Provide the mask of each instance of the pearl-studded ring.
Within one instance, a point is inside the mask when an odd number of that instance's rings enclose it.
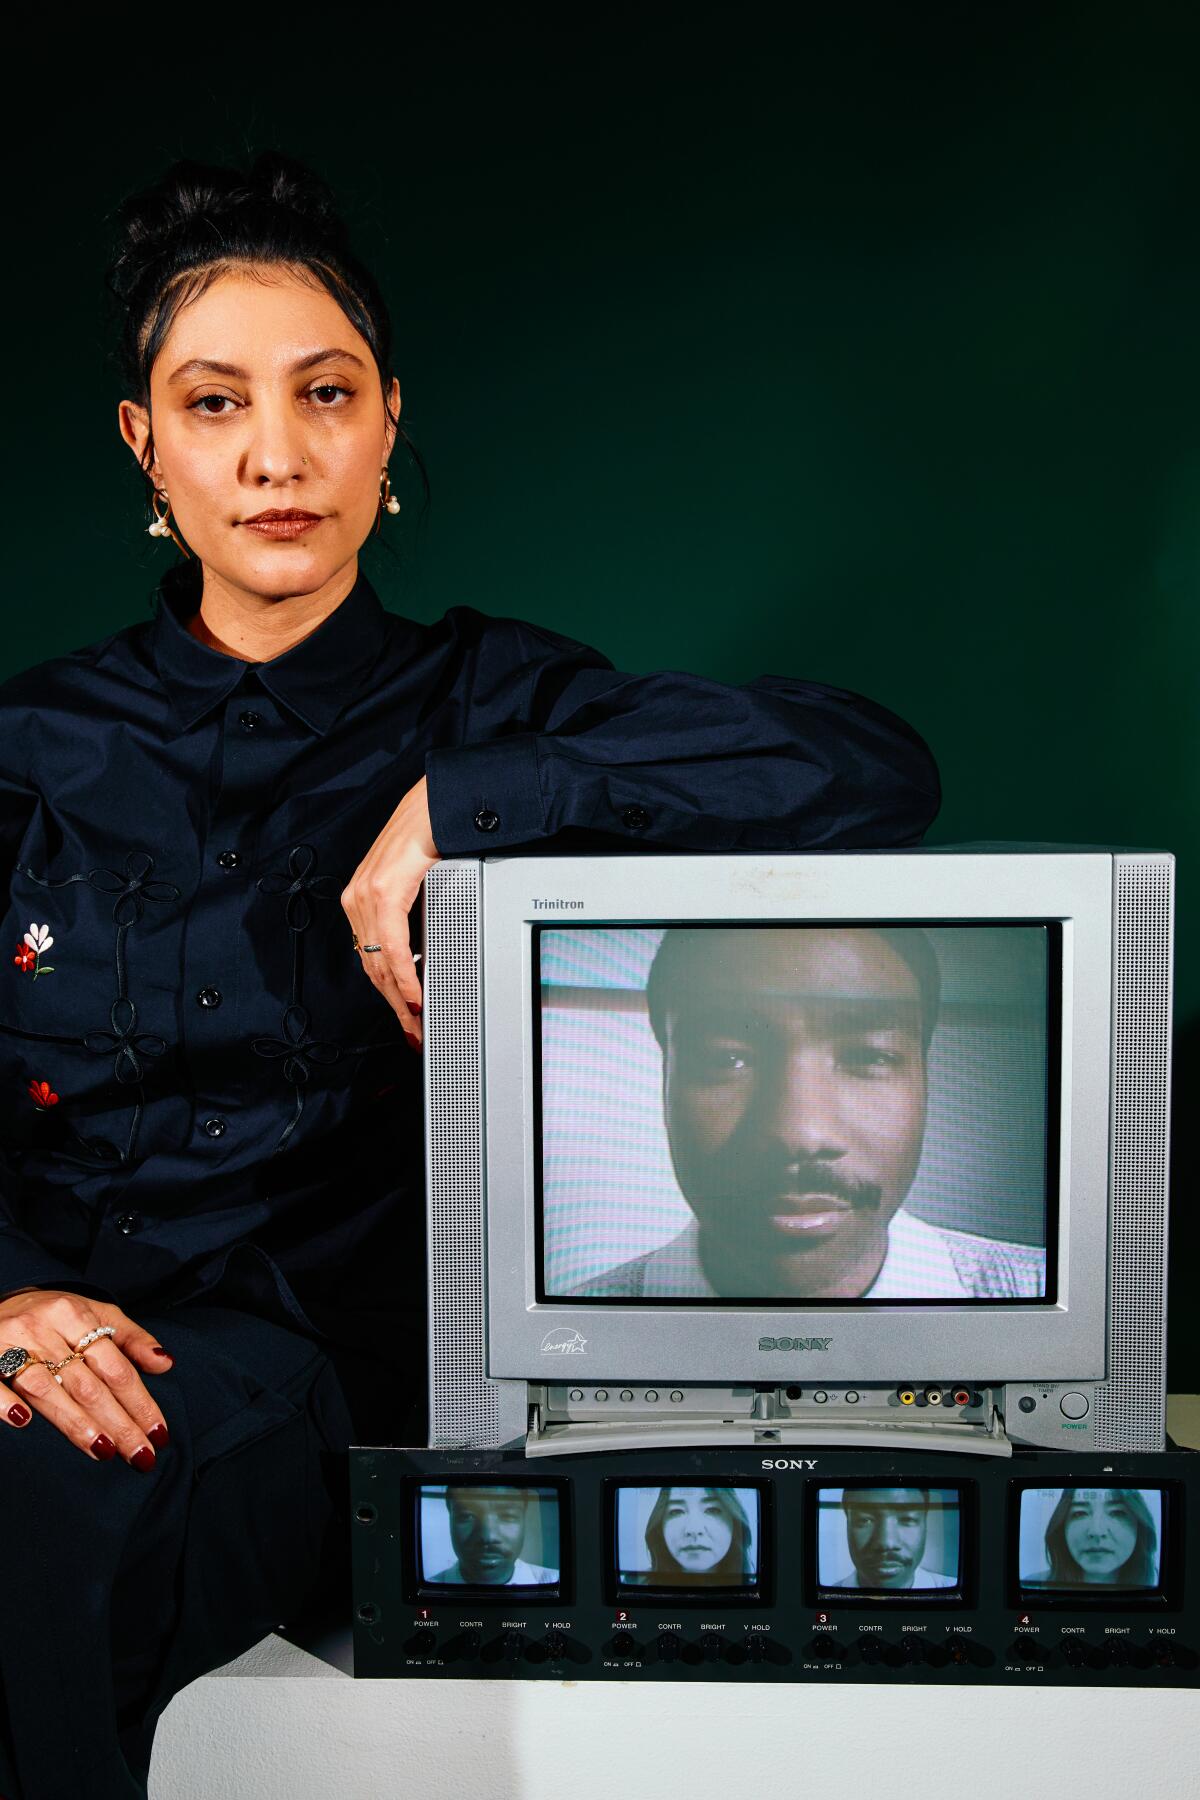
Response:
[[[111,1337],[115,1335],[115,1328],[111,1326],[102,1326],[94,1329],[79,1340],[75,1348],[77,1352],[81,1352],[94,1342],[103,1337]]]

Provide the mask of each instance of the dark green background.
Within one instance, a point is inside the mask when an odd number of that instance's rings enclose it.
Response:
[[[628,670],[677,665],[736,681],[774,670],[863,690],[913,721],[940,759],[946,800],[929,842],[990,838],[1161,846],[1179,854],[1177,1084],[1194,1088],[1200,1004],[1196,687],[1200,528],[1199,28],[1195,9],[852,7],[619,10],[590,27],[548,8],[492,21],[417,25],[404,12],[303,16],[267,39],[207,26],[22,72],[47,97],[42,130],[11,169],[11,397],[22,451],[7,539],[15,577],[2,665],[15,669],[139,618],[173,549],[148,538],[140,479],[116,432],[117,386],[100,283],[112,206],[180,155],[227,161],[275,145],[314,163],[334,185],[392,304],[407,428],[427,458],[435,497],[422,526],[416,481],[401,483],[406,510],[365,564],[391,607],[428,619],[456,601],[527,617],[591,642]],[[1175,1191],[1177,1301],[1191,1312],[1193,1154]],[[1198,1385],[1195,1333],[1175,1347],[1174,1386]]]

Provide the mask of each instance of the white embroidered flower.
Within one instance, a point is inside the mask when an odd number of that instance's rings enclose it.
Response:
[[[29,929],[24,935],[24,942],[39,955],[43,953],[53,945],[55,939],[50,934],[48,924],[38,925],[32,922]]]

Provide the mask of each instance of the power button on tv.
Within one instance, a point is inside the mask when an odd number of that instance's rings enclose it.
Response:
[[[1084,1418],[1090,1410],[1090,1403],[1088,1397],[1082,1393],[1073,1391],[1063,1395],[1060,1400],[1060,1410],[1067,1419],[1076,1420]]]

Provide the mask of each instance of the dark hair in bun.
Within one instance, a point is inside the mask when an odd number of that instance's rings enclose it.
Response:
[[[247,172],[182,159],[171,166],[155,184],[126,198],[116,212],[116,240],[105,282],[122,310],[118,358],[129,396],[148,407],[151,369],[180,309],[233,266],[285,264],[304,269],[329,292],[370,347],[378,369],[388,416],[417,466],[427,493],[428,485],[422,461],[391,411],[388,395],[392,379],[390,318],[377,282],[351,249],[348,233],[328,185],[307,166],[278,150],[259,153]],[[147,443],[143,465],[147,470],[153,458],[152,437]]]

